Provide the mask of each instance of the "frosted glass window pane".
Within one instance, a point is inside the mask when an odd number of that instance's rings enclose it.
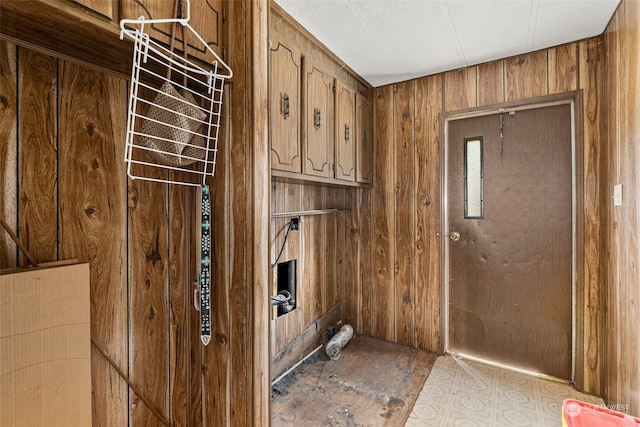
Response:
[[[465,139],[465,214],[465,218],[483,218],[483,201],[482,197],[483,187],[483,174],[482,137],[470,138]]]

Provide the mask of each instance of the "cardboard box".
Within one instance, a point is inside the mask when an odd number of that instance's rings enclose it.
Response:
[[[76,264],[61,267],[44,269],[30,269],[0,276],[0,426],[91,426],[91,367],[89,269],[89,264]]]

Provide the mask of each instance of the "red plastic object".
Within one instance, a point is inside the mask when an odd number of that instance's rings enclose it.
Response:
[[[603,407],[571,399],[564,399],[563,406],[562,423],[563,427],[640,427],[640,419]]]

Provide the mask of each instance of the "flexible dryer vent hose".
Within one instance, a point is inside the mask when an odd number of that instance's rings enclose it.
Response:
[[[333,360],[337,360],[340,356],[342,348],[352,339],[353,335],[353,328],[348,324],[344,324],[341,328],[339,332],[331,338],[326,347],[326,354]]]

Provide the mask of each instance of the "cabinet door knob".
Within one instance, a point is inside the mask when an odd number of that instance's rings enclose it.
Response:
[[[350,137],[350,132],[349,125],[347,124],[345,124],[345,141],[348,142]]]
[[[284,93],[283,100],[283,115],[284,119],[287,119],[288,118],[290,113],[289,100],[289,95],[286,93]]]
[[[319,130],[321,126],[321,113],[319,108],[315,108],[314,111],[314,125],[316,130]]]

